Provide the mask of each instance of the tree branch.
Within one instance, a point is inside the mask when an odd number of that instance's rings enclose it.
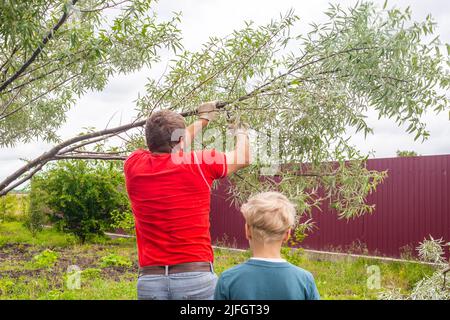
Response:
[[[43,162],[48,162],[58,154],[60,150],[66,147],[74,144],[81,141],[85,141],[93,138],[109,136],[111,134],[117,134],[145,124],[145,120],[141,120],[117,127],[103,130],[82,135],[74,137],[63,142],[57,145],[37,158],[31,161],[27,164],[19,169],[0,183],[0,195],[3,195],[3,190],[10,184],[31,169],[37,166]]]
[[[67,154],[85,145],[92,143],[95,141],[100,141],[127,131],[134,128],[141,127],[145,125],[146,120],[141,120],[137,119],[131,123],[108,129],[98,131],[74,137],[59,144],[19,169],[1,182],[0,183],[0,196],[5,195],[10,189],[9,185],[31,170],[30,174],[21,179],[19,184],[14,183],[14,188],[28,180],[37,172],[36,167],[42,168],[41,164],[50,161],[60,159],[68,159],[76,157],[78,159],[99,159],[100,155],[84,154],[71,155]],[[278,79],[286,77],[292,73],[307,66],[341,54],[357,51],[369,50],[378,48],[354,48],[342,51],[323,57],[318,58],[291,69],[286,73],[278,76],[270,80],[264,84],[258,87],[249,93],[238,98],[233,101],[222,102],[218,103],[217,108],[220,109],[230,104],[253,98],[259,94],[273,90],[269,85],[273,83]],[[101,160],[123,160],[123,156],[117,156],[113,157],[109,156],[101,156]],[[189,95],[200,87],[212,77],[209,77],[189,92],[185,97]],[[197,111],[187,111],[180,114],[184,117],[195,115]],[[294,84],[295,80],[286,82],[283,86],[289,86]],[[75,146],[78,142],[83,142]]]
[[[5,105],[1,106],[0,107],[1,111],[0,112],[0,122],[3,118],[7,118],[6,117],[11,114],[10,113],[6,113],[7,109],[14,101],[18,96],[20,93],[22,89],[21,89],[17,91]],[[5,112],[6,114],[5,116]]]
[[[44,92],[32,99],[24,103],[20,106],[13,110],[5,114],[6,109],[9,105],[7,104],[3,112],[0,113],[0,121],[1,121],[14,114],[18,112],[40,98],[46,95],[60,87],[65,84],[71,81],[77,77],[81,75],[81,73],[77,73],[79,74],[75,74],[68,78],[60,82],[48,90]],[[14,97],[14,99],[16,98],[21,91],[23,87],[17,91],[17,92]]]
[[[260,53],[260,51],[272,41],[284,28],[280,28],[278,29],[277,29],[275,33],[274,33],[260,46],[248,57],[245,62],[241,64],[241,68],[239,69],[238,73],[235,78],[231,87],[228,97],[228,99],[230,98],[230,94],[233,92],[236,85],[239,80],[241,74],[244,69],[256,55]]]
[[[9,78],[0,85],[0,93],[7,87],[23,73],[36,59],[40,54],[47,43],[52,39],[54,35],[58,30],[66,21],[69,15],[69,14],[66,10],[56,24],[47,34],[43,39],[41,44],[35,50],[28,60],[22,65],[20,69]],[[77,0],[72,0],[71,4],[74,5],[79,1]]]
[[[4,196],[5,195],[10,191],[19,186],[30,179],[40,170],[41,170],[44,165],[51,160],[47,160],[40,163],[31,171],[26,175],[22,177],[23,178],[19,180],[5,188],[1,190],[0,191],[0,196]]]
[[[93,154],[88,153],[84,154],[76,154],[62,155],[58,155],[53,157],[52,160],[75,159],[82,160],[110,160],[108,161],[114,160],[118,160],[122,161],[126,160],[127,156],[116,155],[108,154]]]
[[[27,85],[33,82],[44,78],[58,71],[60,71],[64,70],[64,68],[68,67],[82,60],[81,56],[80,58],[73,60],[66,64],[62,66],[60,66],[51,70],[46,73],[40,75],[30,79],[28,79],[24,82],[15,86],[12,88],[4,92],[5,93],[9,93],[15,90],[22,88]]]
[[[6,67],[11,60],[14,55],[18,50],[18,47],[15,47],[12,51],[10,55],[0,67],[0,73],[4,67]],[[7,68],[2,72],[5,74],[6,74],[6,70],[9,68]]]

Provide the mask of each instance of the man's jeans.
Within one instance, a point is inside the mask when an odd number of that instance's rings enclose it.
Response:
[[[195,272],[177,273],[166,275],[144,275],[139,277],[137,285],[138,297],[139,300],[213,300],[216,285],[218,277],[213,270],[209,272]]]

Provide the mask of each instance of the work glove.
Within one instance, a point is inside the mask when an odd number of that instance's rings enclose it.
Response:
[[[212,101],[201,104],[198,108],[197,111],[200,119],[204,119],[208,121],[211,121],[217,118],[218,114],[217,105],[217,101]]]

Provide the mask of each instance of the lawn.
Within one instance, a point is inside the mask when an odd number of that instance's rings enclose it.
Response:
[[[45,230],[34,237],[18,222],[2,222],[0,226],[0,299],[136,299],[136,289],[137,255],[134,239],[109,239],[99,238],[87,244],[79,244],[74,237],[51,229]],[[434,271],[431,267],[413,263],[389,263],[365,259],[335,262],[310,260],[301,250],[291,250],[287,248],[282,251],[285,258],[292,263],[313,273],[322,299],[376,299],[378,290],[367,289],[367,266],[377,265],[380,269],[382,289],[393,286],[399,288],[405,293],[409,292],[414,284],[425,275],[429,275]],[[239,252],[222,249],[215,249],[215,267],[218,274],[231,267],[246,260],[250,256],[250,252]],[[72,265],[77,265],[81,270],[81,289],[71,289],[67,287],[67,268]]]

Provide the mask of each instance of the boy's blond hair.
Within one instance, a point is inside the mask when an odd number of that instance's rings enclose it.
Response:
[[[246,203],[241,207],[241,211],[248,225],[252,231],[253,237],[257,240],[267,242],[283,240],[282,239],[287,230],[295,225],[296,221],[296,214],[295,205],[289,201],[287,197],[278,192],[263,192],[250,197]]]

